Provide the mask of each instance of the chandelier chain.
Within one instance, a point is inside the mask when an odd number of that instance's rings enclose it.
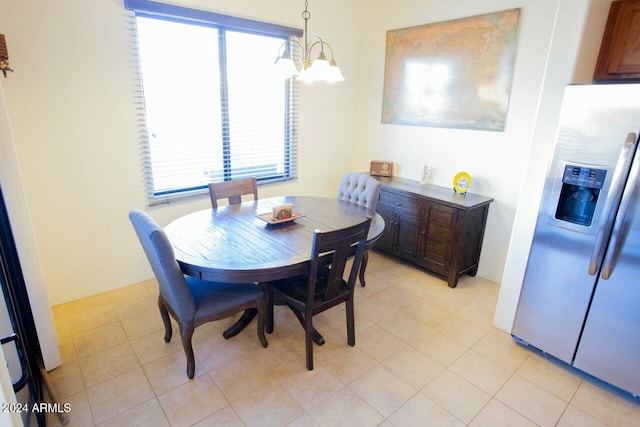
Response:
[[[305,9],[302,13],[302,16],[305,21],[309,19],[310,19],[310,13],[308,10],[308,0],[305,0]]]

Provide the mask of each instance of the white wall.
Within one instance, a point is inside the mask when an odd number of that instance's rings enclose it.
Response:
[[[582,0],[562,0],[559,4],[556,33],[562,36],[554,37],[549,53],[547,69],[541,94],[539,111],[532,145],[528,157],[513,231],[510,241],[509,251],[494,320],[496,326],[506,331],[511,331],[525,271],[548,164],[552,156],[564,86],[575,78],[574,64],[577,60],[575,55],[567,62],[567,52],[578,52],[582,39],[583,24],[588,13],[588,3]],[[595,58],[590,68],[592,77]],[[585,76],[586,70],[581,69],[580,73]],[[567,31],[568,27],[578,31]]]
[[[22,203],[24,200],[24,193],[21,185],[10,185],[7,181],[8,174],[7,172],[17,165],[16,157],[7,117],[6,106],[4,99],[1,82],[0,85],[0,183],[4,192],[8,190],[10,192],[17,190],[14,194],[19,194]],[[14,373],[16,366],[20,366],[16,351],[9,351],[5,359],[4,348],[0,352],[0,402],[9,403],[16,403],[17,401],[12,384],[12,376],[18,379],[20,372]],[[3,337],[13,331],[9,316],[7,307],[3,299],[0,303],[0,331]],[[0,416],[0,425],[15,426],[20,426],[23,424],[21,419],[19,413],[1,411]],[[9,203],[11,199],[5,196],[5,203]],[[40,285],[40,289],[44,292],[44,286]],[[48,312],[50,317],[50,310],[46,307]],[[34,267],[39,269],[39,264]],[[12,371],[10,375],[9,371],[10,367]]]
[[[22,168],[50,302],[56,304],[148,279],[153,276],[126,216],[130,209],[145,209],[145,197],[137,141],[129,15],[124,9],[122,0],[74,1],[0,0],[0,28],[7,40],[13,73],[3,82],[17,150]],[[259,188],[262,197],[284,194],[304,194],[335,195],[340,175],[349,169],[351,147],[353,139],[352,113],[354,109],[356,73],[356,3],[337,0],[310,3],[310,32],[323,36],[331,43],[347,81],[331,87],[302,87],[301,95],[299,180],[291,183]],[[250,1],[239,2],[183,0],[174,3],[292,26],[301,27],[304,3],[298,0]],[[209,206],[207,195],[198,199],[150,209],[151,215],[163,225],[182,214]]]
[[[369,2],[362,8],[360,37],[366,47],[361,49],[359,68],[368,70],[358,87],[358,98],[366,98],[366,94],[378,95],[356,112],[359,133],[354,151],[363,153],[359,167],[363,167],[368,157],[395,161],[394,172],[405,177],[417,179],[424,164],[433,166],[433,183],[450,187],[453,175],[460,170],[469,171],[475,180],[471,191],[493,197],[496,201],[491,205],[478,274],[502,284],[495,319],[496,326],[510,332],[519,296],[544,179],[554,140],[560,103],[564,86],[569,83],[590,83],[611,0],[525,0],[437,2],[407,0],[395,2],[393,8],[385,7],[386,1],[377,0],[377,4]],[[517,7],[522,8],[518,51],[506,129],[501,133],[397,126],[380,123],[385,37],[386,30],[440,21]]]
[[[0,81],[0,182],[16,246],[36,328],[44,365],[48,369],[52,369],[61,364],[61,358],[48,297],[39,254],[31,219],[31,215],[23,183],[21,171],[11,130],[9,115],[5,100],[2,81]],[[14,330],[9,321],[7,306],[4,300],[0,304],[0,331],[3,337]],[[8,360],[17,367],[15,358],[8,356]],[[18,378],[19,374],[13,377]]]
[[[525,271],[548,163],[551,158],[561,95],[556,89],[568,71],[563,59],[568,51],[575,50],[575,45],[580,45],[571,82],[577,84],[587,84],[591,83],[610,6],[612,0],[592,0],[588,2],[581,0],[568,0],[562,2],[558,21],[558,32],[564,36],[566,28],[580,28],[580,22],[584,22],[580,40],[575,40],[576,34],[571,34],[567,37],[555,37],[551,53],[547,81],[541,105],[541,117],[535,138],[536,144],[532,146],[516,218],[510,243],[509,252],[495,316],[495,325],[509,332],[513,323]]]
[[[532,144],[539,104],[555,22],[558,0],[483,0],[446,2],[438,1],[402,0],[394,1],[391,8],[386,0],[373,0],[362,4],[360,29],[361,49],[358,59],[361,78],[358,87],[359,99],[369,99],[360,105],[356,113],[357,133],[355,152],[361,153],[358,167],[363,168],[371,157],[394,161],[394,174],[418,180],[424,164],[432,166],[432,183],[452,188],[452,179],[458,171],[468,171],[473,179],[472,192],[495,198],[490,207],[478,274],[493,281],[501,282],[528,154]],[[386,30],[448,20],[521,7],[519,36],[514,75],[505,132],[496,132],[392,125],[380,123],[381,110]],[[572,60],[570,51],[565,61]]]
[[[542,102],[554,34],[559,38],[578,33],[581,25],[553,33],[558,6],[564,4],[578,17],[587,0],[461,0],[450,2],[433,0],[325,0],[310,3],[310,34],[321,35],[331,43],[347,81],[338,85],[301,88],[300,178],[292,183],[260,187],[261,198],[284,193],[334,195],[340,174],[347,170],[366,170],[371,159],[394,160],[397,175],[418,179],[423,163],[434,167],[433,183],[450,187],[454,173],[467,169],[474,177],[473,192],[493,197],[478,275],[501,283],[526,171],[531,170],[528,159],[535,142],[537,119]],[[146,207],[136,139],[128,15],[119,0],[72,1],[0,0],[0,27],[6,35],[14,72],[4,86],[31,211],[49,297],[52,305],[148,279],[152,275],[127,220],[127,211]],[[488,132],[389,125],[380,123],[386,30],[508,9],[522,7],[517,60],[505,132]],[[229,2],[220,0],[177,0],[173,3],[298,27],[302,26],[302,0],[286,0]],[[206,196],[199,199],[150,209],[150,214],[163,224],[184,213],[209,206]],[[571,68],[576,58],[572,51],[555,60],[560,68]]]
[[[592,83],[593,76],[608,15],[612,0],[582,0],[589,3],[587,15],[586,19],[584,23],[582,37],[573,77],[572,83],[579,84],[588,84]]]

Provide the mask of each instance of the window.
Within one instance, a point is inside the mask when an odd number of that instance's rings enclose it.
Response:
[[[144,157],[150,204],[166,202],[172,198],[205,192],[208,183],[254,176],[260,181],[284,180],[294,178],[296,173],[296,143],[297,107],[294,83],[279,76],[273,64],[279,48],[289,35],[299,35],[300,31],[290,28],[142,0],[124,0],[127,8],[135,11],[137,46],[144,98],[144,112],[146,127]]]

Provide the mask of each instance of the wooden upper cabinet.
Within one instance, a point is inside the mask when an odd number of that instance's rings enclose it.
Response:
[[[594,77],[594,82],[640,82],[640,0],[621,0],[612,2],[595,70]]]

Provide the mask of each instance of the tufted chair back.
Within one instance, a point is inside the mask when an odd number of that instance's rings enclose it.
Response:
[[[371,211],[375,211],[379,199],[380,185],[379,181],[365,173],[345,173],[342,177],[340,184],[337,199],[344,200],[365,207]]]

